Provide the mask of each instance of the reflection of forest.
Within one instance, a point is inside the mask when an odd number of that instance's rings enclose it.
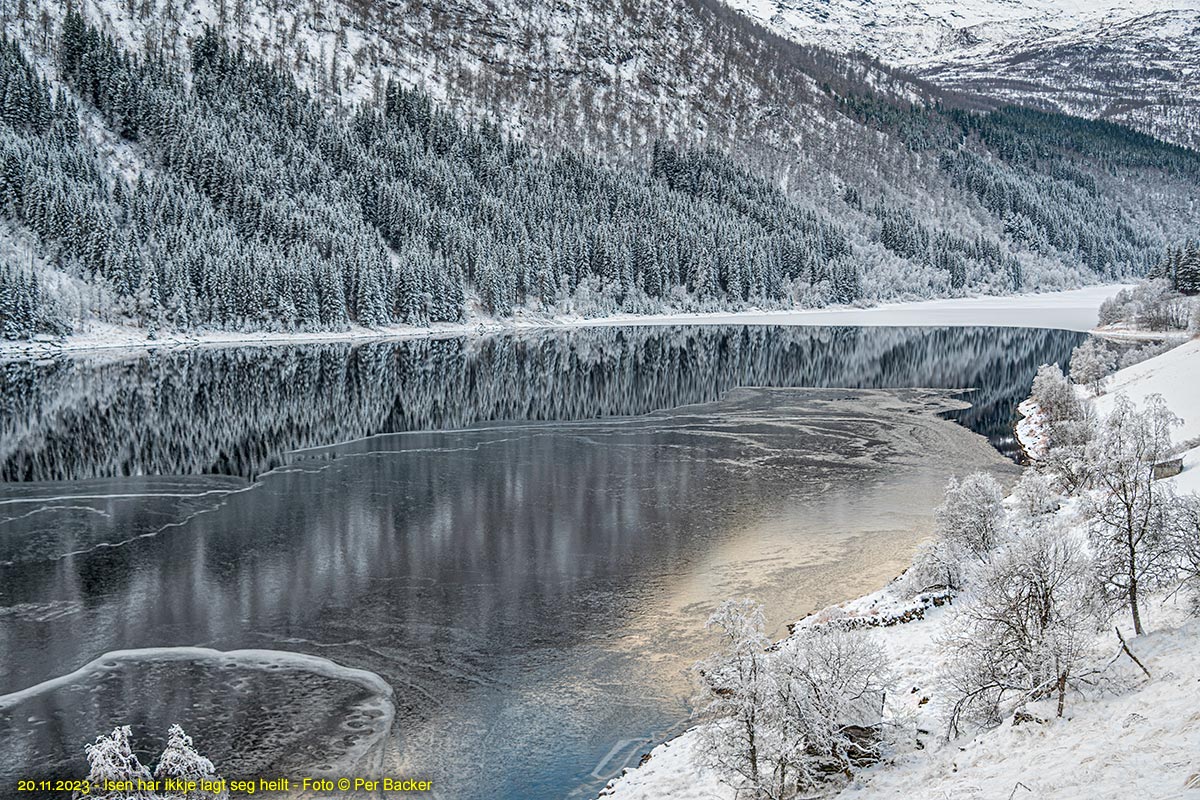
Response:
[[[791,600],[780,609],[792,620],[815,604],[852,596],[887,578],[870,571],[889,559],[905,560],[948,474],[1002,461],[981,440],[933,414],[956,404],[940,392],[742,390],[712,403],[622,421],[496,426],[472,431],[375,437],[305,454],[241,492],[239,479],[211,477],[100,479],[71,486],[10,486],[32,512],[0,523],[1,650],[23,656],[0,661],[0,693],[30,686],[114,649],[192,645],[298,651],[379,674],[396,691],[395,774],[414,770],[457,785],[450,797],[493,797],[470,783],[476,775],[505,775],[519,797],[544,796],[523,783],[543,775],[558,788],[583,782],[610,742],[650,735],[678,722],[688,693],[687,666],[702,654],[706,610],[730,591]],[[240,670],[227,681],[151,675],[137,669],[114,673],[97,694],[87,685],[41,695],[36,706],[0,715],[0,782],[14,769],[78,774],[87,732],[133,721],[144,731],[160,731],[179,720],[231,774],[270,773],[262,755],[317,746],[305,735],[271,738],[277,720],[278,693],[294,683],[240,690]],[[315,735],[333,728],[342,703],[323,699],[323,687],[294,684],[314,711],[306,723]],[[11,546],[23,561],[5,566]],[[940,458],[920,457],[931,446]]]
[[[962,422],[995,438],[1007,429],[1014,401],[1025,393],[1039,363],[1065,360],[1080,334],[1032,329],[817,328],[686,327],[682,328],[610,328],[475,338],[427,339],[372,343],[181,350],[106,361],[64,357],[50,362],[1,364],[0,473],[5,481],[48,480],[143,474],[219,473],[252,476],[280,462],[283,452],[385,432],[458,428],[489,420],[563,420],[634,414],[711,400],[734,386],[802,386],[979,388]]]

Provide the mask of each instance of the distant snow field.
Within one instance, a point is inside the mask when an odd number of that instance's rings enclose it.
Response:
[[[1121,285],[1102,285],[1067,291],[1033,294],[957,298],[888,304],[865,308],[832,308],[797,310],[677,315],[646,317],[622,316],[582,322],[594,325],[648,324],[726,324],[852,326],[952,326],[1042,327],[1087,332],[1097,326],[1099,305],[1127,286]]]
[[[147,340],[145,329],[110,325],[93,325],[89,330],[61,339],[42,338],[34,341],[0,342],[0,357],[38,356],[53,352],[121,348],[175,347],[201,345],[275,344],[482,334],[518,330],[599,326],[683,325],[882,326],[955,326],[1039,327],[1086,331],[1096,327],[1100,303],[1128,286],[1121,284],[1036,294],[972,297],[886,304],[868,308],[840,308],[649,315],[621,315],[603,318],[523,316],[501,321],[480,316],[463,323],[435,324],[428,327],[392,326],[373,328],[354,326],[339,332],[296,333],[215,331],[192,333],[164,333],[154,340]]]

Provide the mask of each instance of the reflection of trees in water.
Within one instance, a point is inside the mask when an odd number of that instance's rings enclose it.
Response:
[[[1027,389],[1037,364],[1065,360],[1081,335],[1059,331],[1012,329],[682,327],[678,328],[610,328],[491,337],[188,350],[157,353],[108,362],[66,357],[45,363],[11,362],[0,367],[0,473],[6,481],[69,479],[120,475],[212,472],[251,476],[277,463],[283,452],[385,432],[459,428],[481,421],[579,419],[635,414],[713,399],[735,386],[978,387],[973,407],[958,417],[967,425],[994,438],[1006,432],[1014,403]]]
[[[0,691],[28,686],[107,650],[202,643],[218,649],[265,648],[310,652],[377,673],[395,689],[401,752],[442,783],[496,770],[516,757],[527,775],[573,769],[544,747],[545,730],[574,736],[571,754],[594,766],[596,757],[582,742],[620,738],[635,714],[634,731],[655,731],[676,720],[684,675],[707,597],[687,576],[711,554],[738,552],[731,545],[760,519],[779,521],[833,488],[851,485],[856,502],[872,504],[872,484],[882,476],[920,490],[919,466],[894,457],[931,440],[912,432],[924,425],[948,433],[947,444],[970,437],[922,414],[900,427],[885,402],[848,402],[849,392],[742,391],[711,405],[619,422],[494,428],[451,434],[426,433],[361,440],[313,454],[269,475],[248,491],[230,493],[168,533],[51,561],[53,554],[6,568],[0,547],[0,582],[14,608],[66,597],[76,601],[72,612],[46,622],[0,614],[0,651],[28,654],[0,664]],[[229,773],[252,774],[257,765],[230,758],[229,733],[252,740],[268,734],[275,718],[234,719],[242,693],[183,675],[145,689],[134,680],[112,685],[99,709],[133,709],[128,720],[154,732],[183,721]],[[98,480],[85,494],[105,492],[105,515],[83,515],[75,539],[112,543],[176,517],[179,499],[155,491],[232,484],[236,478]],[[29,751],[4,762],[75,775],[85,768],[76,741],[90,717],[57,691],[46,701],[66,710],[45,725],[27,725],[25,714],[0,719],[0,757],[17,730]],[[27,517],[0,525],[9,542],[25,541],[33,529],[61,530],[60,517],[73,513],[52,501],[47,518]],[[496,738],[485,729],[496,708],[512,709],[513,729]],[[994,456],[974,446],[944,459],[963,468]],[[309,730],[321,738],[336,724],[314,714]],[[689,599],[686,611],[660,602],[681,589]],[[269,710],[278,694],[255,689],[249,696]],[[136,698],[161,696],[170,702],[137,705]],[[631,710],[614,722],[612,704]],[[605,632],[625,631],[615,642]]]

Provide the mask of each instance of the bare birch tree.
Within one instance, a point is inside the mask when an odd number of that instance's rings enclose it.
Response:
[[[1171,446],[1170,429],[1181,422],[1167,407],[1161,395],[1150,395],[1141,411],[1125,396],[1117,397],[1113,408],[1102,424],[1099,434],[1086,451],[1094,491],[1088,498],[1086,510],[1089,520],[1089,533],[1097,564],[1097,575],[1101,588],[1112,606],[1126,606],[1131,614],[1136,635],[1143,634],[1140,600],[1143,593],[1163,584],[1172,574],[1169,530],[1172,496],[1168,489],[1155,483],[1153,465],[1168,456]]]

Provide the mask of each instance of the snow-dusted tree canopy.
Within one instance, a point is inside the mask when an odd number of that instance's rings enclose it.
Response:
[[[1200,300],[1187,296],[1176,287],[1183,269],[1173,264],[1169,258],[1156,265],[1151,273],[1151,279],[1140,283],[1132,289],[1122,290],[1101,305],[1099,322],[1103,325],[1118,325],[1156,331],[1187,330],[1193,321],[1195,313],[1200,309]],[[1200,265],[1200,256],[1198,256],[1196,264]]]
[[[1148,593],[1170,581],[1177,573],[1177,557],[1169,534],[1177,500],[1167,488],[1156,482],[1153,465],[1166,459],[1171,451],[1171,429],[1182,421],[1167,408],[1161,395],[1151,395],[1140,410],[1125,395],[1120,395],[1084,455],[1096,494],[1088,498],[1089,531],[1096,554],[1102,590],[1115,608],[1128,608],[1136,634],[1143,633],[1140,603]]]
[[[741,793],[765,800],[786,800],[873,760],[877,756],[878,724],[882,714],[888,670],[887,658],[867,635],[834,627],[810,628],[770,649],[762,607],[751,600],[725,601],[709,619],[709,627],[719,633],[720,649],[696,668],[702,692],[697,699],[697,715],[710,723],[701,729],[703,741],[702,759]]]
[[[106,800],[227,800],[229,795],[225,782],[221,780],[212,762],[197,751],[191,739],[177,723],[169,728],[167,743],[153,771],[141,764],[132,749],[130,725],[115,728],[110,735],[97,736],[96,742],[85,746],[90,769],[87,776],[88,792],[76,791],[72,800],[91,797]],[[195,788],[186,788],[190,781]]]
[[[945,654],[941,678],[952,702],[948,713],[950,730],[956,734],[968,723],[994,725],[1013,704],[1054,696],[1061,717],[1067,690],[1075,685],[1091,652],[1096,624],[1092,606],[1093,586],[1090,556],[1078,537],[1064,526],[1032,524],[996,545],[985,564],[973,576],[973,581],[940,644]]]
[[[1089,339],[1072,351],[1070,374],[1073,383],[1087,386],[1097,395],[1102,392],[1105,380],[1114,368],[1116,360],[1115,356],[1104,343],[1097,339]]]

